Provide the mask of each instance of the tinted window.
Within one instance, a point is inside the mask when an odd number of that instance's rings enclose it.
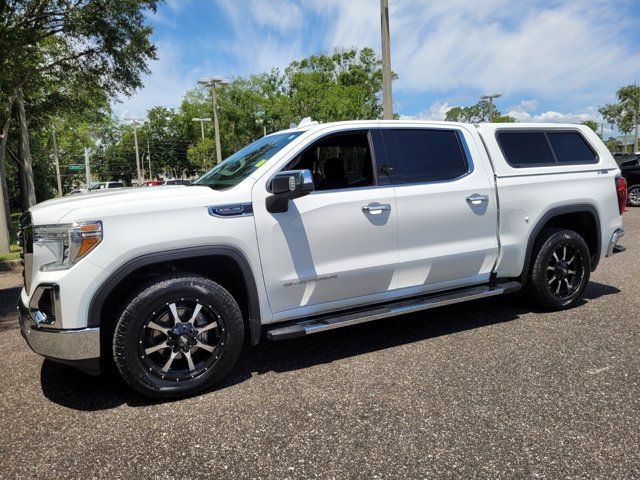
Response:
[[[369,186],[374,185],[371,150],[369,145],[368,130],[330,135],[321,139],[307,148],[292,161],[286,168],[287,170],[300,169],[309,169],[313,174],[316,190],[328,190]]]
[[[555,160],[551,151],[545,132],[541,131],[532,132],[514,131],[503,131],[499,133],[497,138],[507,162],[514,167],[523,167],[527,166],[531,167],[551,164],[555,164]]]
[[[508,163],[515,167],[533,167],[547,165],[564,165],[598,163],[597,155],[577,131],[566,132],[558,131],[515,131],[500,131],[497,136],[498,142]]]
[[[419,183],[449,180],[459,177],[469,170],[456,132],[451,130],[407,129],[383,129],[384,144],[391,159],[391,179],[393,184]]]
[[[594,163],[598,161],[595,153],[587,144],[581,135],[577,132],[548,132],[547,134],[552,147],[557,159],[558,163],[563,164],[575,164]]]

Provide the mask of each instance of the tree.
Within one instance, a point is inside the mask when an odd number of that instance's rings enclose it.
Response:
[[[371,49],[353,49],[312,56],[298,61],[294,61],[282,72],[276,68],[269,72],[244,78],[234,78],[229,85],[216,89],[219,114],[222,156],[225,157],[263,135],[262,126],[266,127],[267,132],[284,129],[306,117],[325,122],[331,121],[381,118],[382,112],[380,97],[382,86],[382,77],[379,59]],[[213,117],[210,89],[199,87],[187,92],[180,108],[179,115],[187,136],[194,144],[189,150],[189,160],[200,168],[213,165],[215,150],[209,141],[201,142],[199,126],[190,120],[195,117]],[[207,138],[213,138],[213,129],[207,129]],[[210,153],[210,161],[205,162]]]
[[[623,152],[627,154],[627,136],[633,129],[633,117],[630,111],[626,111],[623,103],[616,103],[612,104],[607,104],[599,109],[600,114],[602,115],[605,121],[614,125],[620,132],[624,134],[624,139]]]
[[[359,51],[354,49],[336,52],[332,55],[323,54],[292,62],[285,71],[285,79],[286,91],[292,102],[294,115],[299,119],[310,117],[320,121],[330,121],[381,118],[382,108],[379,96],[382,88],[382,80],[381,61],[370,48],[365,48]]]
[[[582,122],[582,125],[586,126],[593,130],[596,133],[598,133],[599,128],[599,124],[595,121],[591,120],[587,120]]]
[[[638,152],[638,124],[640,124],[640,86],[633,84],[621,88],[617,91],[617,95],[621,110],[630,116],[633,123],[634,135],[634,152]]]
[[[447,121],[451,121],[469,123],[489,122],[490,104],[488,100],[480,100],[477,104],[465,107],[461,107],[457,106],[450,109],[447,113],[445,118]],[[514,118],[507,115],[502,115],[502,113],[494,107],[493,112],[493,123],[512,123],[516,121]]]
[[[130,94],[141,85],[141,74],[148,73],[147,62],[155,57],[155,48],[150,41],[151,29],[145,23],[147,10],[155,11],[157,0],[120,0],[116,3],[110,0],[31,0],[11,1],[1,0],[0,6],[0,112],[1,139],[0,144],[0,174],[6,170],[4,165],[13,107],[21,92],[39,82],[50,82],[60,88],[75,78],[94,85],[111,97],[121,94]]]

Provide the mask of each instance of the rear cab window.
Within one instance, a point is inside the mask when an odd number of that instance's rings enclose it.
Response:
[[[593,164],[598,163],[599,159],[594,150],[577,130],[517,130],[498,130],[496,137],[499,146],[507,163],[514,168],[526,168],[550,166]]]
[[[469,173],[470,167],[457,130],[449,129],[405,128],[382,129],[382,137],[389,161],[389,168],[391,183],[395,185],[452,181]]]

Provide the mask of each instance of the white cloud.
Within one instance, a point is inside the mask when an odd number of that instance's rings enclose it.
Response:
[[[176,45],[157,41],[158,59],[149,63],[151,74],[143,77],[144,87],[136,92],[133,96],[120,98],[120,102],[113,105],[114,113],[121,119],[128,117],[143,118],[149,108],[160,105],[170,107],[178,107],[186,91],[195,86],[198,76],[203,74],[199,69],[186,69],[181,61],[180,50]]]
[[[441,91],[470,88],[480,91],[496,90],[511,94],[528,91],[545,98],[560,98],[580,90],[589,90],[588,97],[594,98],[609,93],[623,82],[632,80],[640,67],[640,56],[620,32],[628,20],[621,18],[619,6],[605,0],[578,2],[567,0],[516,2],[505,0],[449,0],[445,1],[399,0],[391,4],[392,67],[400,75],[395,88],[413,91]],[[372,46],[379,51],[379,3],[363,0],[314,2],[317,11],[323,10],[330,19],[325,43],[336,46]]]
[[[424,120],[441,121],[445,119],[447,112],[454,107],[446,102],[435,102],[426,110],[414,115],[401,115],[401,119],[414,120]]]
[[[602,118],[595,107],[589,106],[581,112],[574,113],[572,112],[560,112],[552,110],[541,112],[536,112],[538,105],[538,100],[522,100],[520,103],[509,108],[506,114],[512,117],[519,122],[546,123],[581,123],[587,121],[592,121],[601,122]]]
[[[218,2],[225,12],[235,34],[220,46],[235,59],[234,68],[238,74],[255,73],[268,71],[275,67],[284,67],[293,59],[303,57],[303,14],[301,8],[296,4],[288,0],[252,0],[250,5],[232,0],[220,0]]]
[[[557,121],[590,119],[597,114],[583,106],[605,104],[618,86],[634,81],[640,68],[640,55],[632,37],[625,34],[633,22],[623,4],[602,0],[530,0],[524,3],[505,0],[395,0],[390,3],[392,64],[400,79],[393,86],[398,98],[441,97],[442,101],[417,114],[415,118],[442,119],[451,105],[463,101],[467,103],[490,90],[504,92],[505,98],[516,102],[522,94],[536,98],[502,110],[523,121]],[[206,54],[201,65],[191,69],[182,62],[180,46],[184,39],[178,38],[159,45],[160,60],[151,64],[153,74],[145,80],[145,89],[126,102],[136,109],[143,109],[154,104],[177,105],[185,90],[194,86],[198,73],[206,73],[208,69],[230,76],[267,71],[274,67],[285,67],[291,60],[339,47],[370,47],[380,51],[380,13],[378,0],[216,0],[225,15],[216,22],[226,23],[230,28],[223,41],[216,37],[216,65],[212,66]],[[167,6],[153,20],[165,24],[177,21],[175,13],[185,9],[184,0],[169,0]],[[559,106],[546,112],[538,112],[538,104]],[[415,106],[404,103],[397,111],[416,111]],[[203,9],[199,2],[188,2],[189,9]],[[202,51],[214,42],[203,37]],[[560,108],[578,113],[561,113]]]
[[[282,32],[301,27],[303,23],[303,15],[300,6],[288,0],[252,0],[249,7],[243,8],[248,16],[257,24],[263,27],[272,28]]]

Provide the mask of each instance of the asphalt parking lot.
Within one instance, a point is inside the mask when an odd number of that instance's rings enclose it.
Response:
[[[627,252],[602,262],[587,291],[584,304],[567,312],[549,313],[534,310],[517,296],[491,299],[363,325],[306,338],[248,348],[230,379],[221,388],[184,400],[154,404],[136,395],[115,379],[90,377],[32,354],[20,336],[14,310],[21,276],[0,272],[0,478],[62,477],[67,478],[439,478],[451,477],[522,478],[640,478],[640,208],[624,214]]]

